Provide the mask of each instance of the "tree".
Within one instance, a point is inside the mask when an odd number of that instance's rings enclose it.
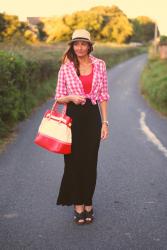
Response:
[[[107,8],[106,10],[105,17],[106,22],[100,34],[101,34],[101,38],[107,41],[118,42],[116,43],[121,43],[125,42],[128,38],[130,36],[133,34],[133,28],[126,15],[116,6],[112,6],[111,8]]]
[[[127,40],[129,36],[131,36],[133,32],[132,25],[129,21],[126,15],[116,6],[109,7],[101,6],[96,7],[92,8],[88,11],[77,11],[70,15],[66,15],[59,17],[44,19],[42,21],[44,24],[43,29],[47,35],[47,42],[57,41],[61,41],[61,40],[65,41],[71,39],[72,32],[76,29],[82,29],[82,28],[86,29],[91,33],[92,39],[96,40],[96,41],[100,40],[107,41],[114,41],[119,43],[123,43]]]
[[[73,31],[76,29],[82,29],[82,28],[86,29],[91,33],[92,39],[95,39],[98,35],[101,29],[102,23],[103,23],[103,19],[102,15],[97,12],[93,11],[78,11],[69,16],[69,15],[64,17],[64,21],[70,28],[71,26],[71,31],[69,35],[71,36]]]
[[[134,33],[132,37],[131,36],[131,41],[138,42],[147,42],[153,39],[154,38],[154,34],[155,24],[149,17],[144,16],[140,16],[136,18],[131,20],[132,26],[133,24]]]
[[[44,24],[41,20],[39,23],[37,23],[38,32],[39,36],[39,40],[44,41],[47,39],[47,34],[45,30],[44,32]]]
[[[44,25],[43,27],[43,31],[45,32],[47,39],[46,37],[46,42],[48,43],[54,41],[64,41],[68,39],[69,37],[70,29],[64,22],[64,21],[62,17],[54,17],[50,18],[42,18],[41,21],[42,21]]]
[[[16,33],[20,25],[20,23],[18,17],[14,15],[8,15],[4,13],[5,14],[0,14],[0,30],[1,36],[3,39],[12,37],[13,34],[14,36],[15,31]]]

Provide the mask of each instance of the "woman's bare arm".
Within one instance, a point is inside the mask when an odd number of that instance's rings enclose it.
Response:
[[[68,103],[71,101],[70,96],[62,96],[64,97],[57,98],[56,101],[61,104]]]
[[[100,104],[101,115],[102,121],[101,135],[101,139],[106,139],[108,137],[109,133],[109,131],[107,123],[104,122],[103,124],[103,121],[107,121],[107,101],[102,101]]]
[[[101,102],[100,103],[100,107],[101,111],[102,121],[107,121],[107,101],[103,101]]]
[[[67,95],[69,96],[64,96],[56,99],[57,102],[61,104],[68,103],[72,101],[73,102],[76,104],[79,104],[85,100],[85,97],[76,95]]]

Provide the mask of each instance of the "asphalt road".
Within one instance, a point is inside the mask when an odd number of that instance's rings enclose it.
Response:
[[[0,250],[102,250],[167,250],[167,119],[161,116],[150,108],[139,93],[139,81],[141,72],[147,59],[146,55],[141,55],[120,64],[108,71],[109,83],[109,89],[111,97],[108,109],[110,126],[110,136],[108,140],[101,142],[99,154],[96,190],[94,194],[94,202],[95,222],[90,225],[74,225],[73,220],[73,206],[57,206],[56,201],[63,172],[63,157],[46,151],[36,146],[33,141],[44,112],[53,105],[53,99],[40,107],[25,121],[20,123],[18,127],[18,135],[14,142],[7,146],[6,150],[0,156]]]

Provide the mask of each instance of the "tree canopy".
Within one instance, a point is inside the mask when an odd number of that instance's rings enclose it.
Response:
[[[8,15],[4,13],[0,13],[0,37],[1,41],[4,39],[12,37],[16,32],[23,36],[27,40],[34,42],[37,40],[42,41],[46,41],[47,43],[61,41],[66,41],[70,39],[72,34],[75,29],[83,28],[88,30],[91,34],[93,40],[98,41],[108,42],[125,43],[130,41],[141,42],[146,42],[153,39],[154,34],[154,30],[155,24],[149,17],[143,16],[138,17],[134,19],[129,19],[126,15],[121,9],[114,5],[112,6],[98,6],[94,7],[89,10],[85,11],[77,11],[69,15],[64,15],[60,17],[40,18],[40,22],[35,25],[31,24],[27,22],[20,22],[17,16]]]

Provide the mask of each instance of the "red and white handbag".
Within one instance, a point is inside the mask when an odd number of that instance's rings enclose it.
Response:
[[[51,110],[46,111],[39,127],[38,132],[34,141],[34,143],[41,147],[42,147],[54,153],[65,154],[70,154],[71,152],[72,136],[71,132],[72,118],[66,115],[67,105],[68,104],[63,104],[64,106],[61,113],[58,112],[58,104],[56,101],[53,105]]]

